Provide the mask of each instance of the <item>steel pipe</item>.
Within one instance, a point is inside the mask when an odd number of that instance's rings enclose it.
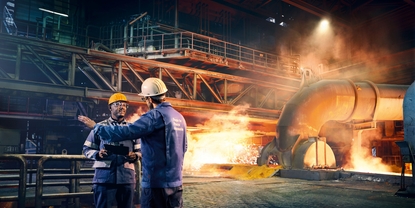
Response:
[[[348,122],[354,120],[363,120],[367,121],[384,120],[402,120],[403,116],[402,109],[403,98],[409,86],[400,85],[375,84],[369,81],[355,82],[348,80],[323,80],[318,82],[304,87],[297,92],[287,103],[283,109],[276,128],[276,138],[269,144],[264,147],[258,160],[258,165],[267,164],[269,155],[277,153],[281,164],[285,167],[300,168],[304,168],[299,164],[292,165],[295,150],[300,144],[309,138],[318,137],[321,127],[328,121]]]

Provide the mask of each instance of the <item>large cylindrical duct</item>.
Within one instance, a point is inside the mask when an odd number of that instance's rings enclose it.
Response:
[[[309,138],[318,138],[321,127],[328,121],[348,122],[354,120],[363,121],[386,120],[402,120],[402,106],[403,98],[408,87],[403,85],[398,85],[374,84],[369,81],[364,81],[355,83],[349,80],[323,80],[304,87],[293,96],[284,107],[278,122],[276,132],[276,138],[269,144],[265,146],[258,161],[259,166],[268,162],[268,156],[274,154],[278,156],[281,164],[286,167],[295,168],[305,168],[297,160],[296,165],[292,163],[297,148],[306,141],[314,141]]]
[[[413,151],[412,152],[408,150],[406,151],[413,153],[411,154],[415,154],[415,104],[415,82],[413,83],[412,83],[408,89],[404,99],[403,106],[403,118],[404,128],[404,141],[406,141],[409,146],[409,149]],[[409,190],[414,194],[415,194],[415,163],[413,160],[414,157],[410,157],[412,161],[412,174],[413,178],[412,183]],[[401,150],[402,152],[402,148],[401,146]]]

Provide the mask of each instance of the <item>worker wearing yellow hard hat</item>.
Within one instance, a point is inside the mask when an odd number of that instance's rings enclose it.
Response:
[[[86,140],[83,146],[83,153],[86,157],[94,160],[95,173],[92,181],[95,207],[109,207],[116,202],[118,207],[134,208],[134,193],[136,181],[134,164],[141,156],[140,143],[138,138],[130,140],[114,142],[105,141],[102,137],[96,135],[91,131]],[[128,101],[125,95],[121,93],[115,93],[108,99],[108,105],[111,115],[108,119],[103,120],[98,124],[105,126],[124,126],[128,124],[125,120],[125,117],[128,106]]]

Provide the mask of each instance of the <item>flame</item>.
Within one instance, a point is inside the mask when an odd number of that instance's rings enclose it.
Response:
[[[391,167],[387,165],[382,163],[382,158],[378,157],[377,158],[375,154],[370,154],[372,153],[370,149],[369,149],[363,145],[363,146],[358,142],[354,141],[352,144],[350,160],[348,162],[345,166],[345,169],[362,172],[381,173],[388,173],[392,172],[392,168]]]
[[[205,164],[210,164],[214,163],[223,164],[252,164],[256,163],[256,158],[258,157],[259,151],[251,144],[250,139],[254,136],[254,132],[248,130],[249,120],[248,116],[243,114],[249,106],[245,105],[246,106],[238,106],[232,110],[227,114],[219,114],[213,115],[211,119],[207,120],[204,124],[198,125],[196,131],[189,131],[188,138],[188,151],[185,156],[184,165],[185,169],[190,170],[198,170]]]
[[[256,160],[259,155],[258,148],[252,145],[251,138],[255,136],[255,132],[248,130],[249,124],[249,117],[245,113],[246,109],[250,107],[247,105],[242,106],[238,106],[226,114],[217,114],[212,116],[212,118],[193,128],[188,126],[187,138],[188,136],[188,150],[185,155],[184,163],[184,169],[192,171],[200,169],[204,164],[211,164],[215,163],[220,164],[256,164]],[[146,112],[141,106],[133,114],[126,117],[126,122],[133,122]]]

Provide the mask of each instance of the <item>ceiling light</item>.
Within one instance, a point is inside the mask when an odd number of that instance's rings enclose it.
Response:
[[[39,10],[50,13],[62,16],[67,17],[69,16],[66,14],[61,13],[49,10],[43,8],[39,8]]]
[[[327,32],[330,28],[330,24],[328,20],[324,19],[323,19],[318,26],[318,31],[321,32]]]
[[[268,22],[275,23],[275,18],[269,17],[266,19]]]

